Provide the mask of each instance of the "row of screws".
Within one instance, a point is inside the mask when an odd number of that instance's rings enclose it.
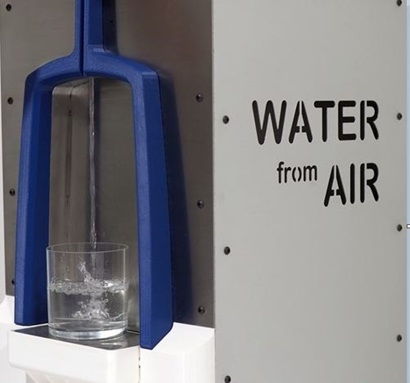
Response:
[[[398,113],[397,116],[397,118],[400,122],[403,118],[403,114],[402,113]],[[400,224],[398,225],[397,226],[397,231],[400,232],[403,230],[403,226]],[[398,0],[397,2],[398,6],[401,6],[402,3],[401,0]],[[397,338],[400,343],[401,340],[401,336],[399,336],[397,337]],[[400,341],[399,338],[399,337],[400,337]]]
[[[12,7],[12,6],[11,4],[7,4],[6,6],[6,10],[9,11],[11,11]],[[397,0],[396,2],[398,6],[401,6],[402,4],[402,0]]]
[[[229,116],[225,115],[226,116],[223,116],[222,120],[224,124],[228,124],[230,121],[230,120]],[[403,114],[402,113],[398,113],[397,115],[397,119],[400,120],[404,119],[403,118]]]
[[[198,103],[202,103],[204,101],[204,97],[202,93],[198,93],[196,96],[196,100]],[[201,210],[205,208],[205,202],[202,200],[198,200],[197,203],[197,208]],[[206,308],[203,306],[199,306],[197,311],[198,311],[199,314],[204,315],[206,312]]]
[[[201,199],[197,201],[196,205],[201,211],[205,206],[205,202]],[[195,97],[197,102],[203,102],[204,100],[204,96],[202,93],[198,93]],[[199,306],[198,309],[198,313],[202,315],[204,315],[206,312],[206,308],[203,306]]]
[[[199,306],[198,309],[198,313],[202,315],[206,313],[206,308],[203,306]],[[225,255],[229,255],[231,252],[231,248],[227,246],[224,249],[224,253]]]

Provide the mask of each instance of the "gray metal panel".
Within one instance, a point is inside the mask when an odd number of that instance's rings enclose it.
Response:
[[[374,0],[347,1],[305,0],[215,0],[213,8],[214,64],[214,149],[216,349],[217,381],[221,383],[228,374],[235,383],[255,382],[306,383],[386,382],[405,383],[406,377],[406,231],[396,229],[406,223],[406,122],[397,118],[397,112],[406,112],[406,6],[398,7],[396,1]],[[381,111],[377,120],[380,137],[377,141],[367,123],[365,140],[339,142],[337,106],[329,111],[328,141],[322,141],[322,113],[312,104],[317,100],[376,100]],[[282,144],[275,143],[270,123],[263,146],[258,143],[252,106],[255,99],[263,112],[268,99],[273,101],[278,122],[282,99],[288,102]],[[349,165],[355,162],[357,178],[361,163],[376,163],[379,169],[377,185],[380,198],[377,203],[366,185],[365,203],[360,202],[359,193],[360,179],[356,180],[356,202],[351,205]],[[282,160],[289,167],[317,165],[318,181],[279,183],[277,167]],[[293,144],[289,144],[289,134],[298,101],[304,101],[314,140],[310,144],[305,133],[298,133]],[[339,196],[333,197],[328,207],[323,204],[333,164],[339,166],[348,200],[344,206]],[[360,104],[355,108],[344,109],[345,115],[355,115],[356,122],[343,125],[344,132],[359,134]],[[230,117],[230,124],[222,124],[224,114]],[[224,255],[224,246],[231,246],[230,255]],[[398,333],[404,337],[402,342],[397,341]]]
[[[20,136],[24,84],[26,76],[37,67],[57,57],[69,54],[73,46],[74,26],[74,0],[30,0],[9,2],[2,0],[0,4],[0,18],[2,89],[2,118],[4,197],[5,232],[6,272],[6,293],[12,295],[14,290],[11,282],[14,276],[15,227],[16,219],[16,197],[9,194],[10,189],[17,189]],[[6,11],[6,4],[11,3],[12,7],[10,11]],[[10,96],[14,102],[10,105],[7,101]]]
[[[111,41],[116,41],[121,54],[144,61],[157,69],[160,75],[166,136],[173,237],[173,255],[175,280],[176,312],[175,319],[182,322],[212,326],[213,320],[212,156],[211,19],[211,0],[195,4],[188,0],[180,0],[171,2],[118,0],[107,20],[106,32]],[[40,64],[68,52],[72,45],[73,1],[22,0],[13,5],[11,12],[1,12],[3,116],[3,133],[5,149],[5,190],[16,186],[23,86],[25,76]],[[135,194],[134,163],[131,153],[132,121],[130,115],[130,98],[124,85],[110,81],[97,81],[96,101],[97,157],[97,239],[125,242],[131,245],[131,253],[136,254]],[[89,97],[88,85],[68,84],[56,89],[54,96],[52,174],[51,242],[84,240],[89,237],[90,218],[88,145]],[[6,194],[6,244],[8,281],[11,281],[14,269],[15,199]],[[10,106],[6,102],[8,95],[14,96],[14,104]],[[198,209],[197,200],[205,201],[205,208]],[[198,102],[196,97],[199,92],[204,96],[202,102]],[[198,313],[198,306],[205,306],[205,313]],[[8,283],[8,294],[12,293],[12,286]],[[69,205],[66,198],[67,190],[70,194]],[[6,3],[1,3],[3,11]],[[134,314],[138,308],[133,306]]]
[[[87,80],[82,80],[74,83],[68,83],[55,89],[53,93],[53,108],[51,166],[50,199],[50,227],[49,231],[51,244],[91,241],[90,236],[90,207],[89,172],[89,115],[88,110],[89,90],[89,84]]]

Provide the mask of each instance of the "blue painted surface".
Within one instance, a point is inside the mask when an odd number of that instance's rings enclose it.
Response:
[[[128,82],[132,89],[137,180],[138,216],[141,347],[151,349],[169,332],[173,325],[170,241],[167,184],[165,160],[165,150],[158,76],[155,71],[139,63],[109,52],[103,45],[103,9],[102,0],[76,0],[76,42],[73,54],[45,65],[34,72],[27,78],[23,118],[18,205],[16,263],[16,323],[24,325],[43,323],[47,321],[46,266],[45,250],[48,244],[50,156],[51,112],[52,89],[61,83],[82,77],[104,77]]]

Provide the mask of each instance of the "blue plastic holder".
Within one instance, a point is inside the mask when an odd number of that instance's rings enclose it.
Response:
[[[47,322],[47,295],[46,250],[49,239],[49,200],[51,133],[52,92],[55,87],[68,81],[86,77],[100,77],[116,79],[129,83],[132,89],[137,182],[139,272],[140,294],[140,343],[142,348],[153,349],[173,326],[171,268],[170,234],[164,139],[158,74],[147,66],[107,51],[103,41],[103,9],[102,0],[76,0],[75,45],[71,55],[50,62],[31,73],[26,80],[21,143],[19,186],[18,196],[15,291],[16,300],[15,311],[15,322],[21,325],[33,325]]]

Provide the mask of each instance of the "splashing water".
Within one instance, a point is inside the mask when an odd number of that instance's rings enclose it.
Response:
[[[126,326],[127,320],[127,296],[128,284],[123,280],[116,279],[108,280],[94,279],[86,267],[85,262],[81,262],[77,267],[83,277],[83,282],[76,282],[64,280],[52,280],[49,286],[50,302],[50,326],[66,328],[77,331],[96,331],[122,327]]]

